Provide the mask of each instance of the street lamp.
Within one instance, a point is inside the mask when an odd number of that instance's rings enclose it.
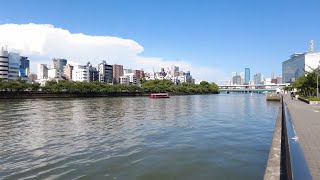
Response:
[[[317,73],[317,98],[319,98],[319,75],[320,65],[319,66],[318,64]],[[319,65],[320,63],[320,62],[319,60]]]
[[[317,74],[317,99],[319,96],[319,85],[318,81],[319,75],[319,71]]]

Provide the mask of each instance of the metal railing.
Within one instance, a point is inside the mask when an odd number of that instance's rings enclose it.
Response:
[[[283,138],[284,142],[280,144],[285,146],[283,151],[281,152],[285,153],[282,160],[286,162],[281,162],[281,168],[286,171],[286,175],[285,176],[281,176],[281,179],[296,179],[311,180],[312,178],[309,171],[306,160],[305,160],[303,152],[300,145],[299,139],[295,131],[294,126],[292,122],[292,118],[290,114],[287,106],[286,103],[282,100],[282,122]]]

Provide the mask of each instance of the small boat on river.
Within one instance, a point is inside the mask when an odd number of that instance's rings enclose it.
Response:
[[[149,97],[153,99],[164,98],[170,98],[168,93],[152,93],[152,95],[151,93]]]

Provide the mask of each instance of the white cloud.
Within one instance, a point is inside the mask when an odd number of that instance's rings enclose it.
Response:
[[[49,63],[53,57],[60,58],[65,58],[69,60],[81,64],[85,64],[88,60],[93,64],[99,63],[103,60],[107,60],[107,63],[112,64],[123,64],[125,68],[142,69],[146,71],[152,71],[153,67],[157,71],[162,67],[166,68],[171,65],[176,65],[180,67],[180,69],[185,71],[190,70],[192,75],[197,79],[201,79],[211,81],[220,79],[224,77],[224,73],[217,69],[198,66],[198,67],[186,61],[166,60],[156,57],[144,57],[138,54],[144,51],[144,48],[138,43],[133,40],[107,36],[94,36],[82,34],[80,33],[76,34],[64,29],[54,27],[53,25],[45,24],[4,24],[0,26],[0,45],[3,46],[7,45],[10,51],[16,51],[21,53],[21,55],[28,56],[32,63],[31,70],[33,72],[37,71],[33,68],[38,63]]]

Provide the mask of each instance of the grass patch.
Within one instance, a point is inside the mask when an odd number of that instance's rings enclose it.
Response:
[[[320,101],[320,97],[316,98],[318,97],[306,97],[300,96],[301,98],[306,99],[310,101]]]
[[[311,101],[320,101],[320,97],[316,98],[318,97],[308,97],[307,99]]]

